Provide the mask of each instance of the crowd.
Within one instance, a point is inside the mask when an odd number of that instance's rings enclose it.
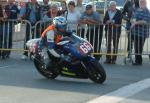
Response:
[[[127,51],[130,53],[133,47],[133,43],[135,47],[135,61],[134,65],[141,65],[142,63],[142,56],[141,56],[143,48],[144,43],[146,39],[149,35],[149,27],[150,19],[150,13],[146,6],[146,0],[126,0],[123,10],[119,10],[116,8],[117,4],[114,0],[109,2],[109,6],[107,10],[104,14],[104,17],[93,9],[93,4],[88,4],[85,6],[82,5],[82,0],[77,0],[77,2],[75,2],[71,0],[67,3],[66,2],[62,2],[62,8],[60,11],[55,3],[49,5],[49,0],[43,0],[43,5],[38,4],[37,0],[31,0],[31,2],[26,3],[25,7],[24,7],[19,10],[16,5],[11,1],[13,0],[8,0],[8,5],[4,6],[3,8],[1,4],[0,7],[0,48],[2,48],[2,43],[1,41],[5,41],[7,40],[2,40],[4,35],[2,34],[5,30],[1,29],[3,28],[3,19],[17,19],[17,18],[21,20],[23,19],[28,20],[31,24],[33,27],[39,21],[52,21],[54,17],[60,16],[64,16],[66,19],[68,24],[67,25],[67,31],[76,32],[78,35],[79,31],[81,34],[80,36],[84,38],[86,37],[94,46],[94,52],[100,53],[101,49],[101,45],[103,33],[105,33],[107,51],[106,60],[104,63],[109,64],[114,64],[116,63],[117,55],[110,55],[108,54],[114,53],[112,54],[117,54],[118,50],[118,45],[121,33],[121,31],[122,19],[126,20],[126,28],[128,36],[128,46]],[[30,38],[30,31],[28,30],[34,30],[36,28],[32,28],[28,25],[26,25],[26,29],[25,44]],[[13,24],[9,27],[9,33],[7,33],[9,36],[9,48],[13,47],[12,46],[12,28]],[[43,32],[44,31],[44,27],[37,26],[36,30],[36,38],[39,38],[42,32],[37,31],[41,28]],[[0,52],[0,56],[4,57],[9,57],[11,51],[3,53],[1,50]],[[24,59],[28,56],[28,52],[24,52],[22,59]],[[96,59],[100,59],[101,55],[94,55]],[[34,38],[34,33],[33,31],[32,38]],[[7,24],[5,28],[8,29],[8,28]],[[89,29],[85,30],[85,27]],[[26,49],[26,47],[24,44],[24,48]],[[103,32],[103,28],[104,30],[106,32]],[[134,29],[130,29],[134,27]]]

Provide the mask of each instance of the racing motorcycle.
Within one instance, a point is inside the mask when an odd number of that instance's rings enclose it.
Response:
[[[44,51],[39,51],[38,48],[39,43],[40,39],[32,39],[27,42],[27,46],[32,58],[33,58],[34,64],[39,73],[45,77],[49,79],[54,79],[59,75],[69,77],[85,79],[90,79],[96,83],[103,83],[106,79],[106,73],[103,67],[92,55],[93,48],[91,44],[86,40],[78,36],[74,33],[68,37],[65,38],[65,37],[58,43],[55,49],[60,53],[62,58],[57,58],[50,54],[49,50],[45,47],[46,48],[42,50]]]

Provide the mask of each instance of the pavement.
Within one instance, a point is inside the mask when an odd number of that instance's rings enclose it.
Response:
[[[106,71],[107,75],[107,77],[106,81],[102,84],[96,84],[91,81],[92,80],[86,79],[77,79],[62,77],[60,76],[54,80],[49,80],[40,75],[35,68],[32,61],[28,59],[28,60],[25,61],[20,59],[20,58],[22,54],[21,52],[13,52],[10,58],[5,60],[0,59],[0,103],[150,103],[150,97],[149,99],[150,89],[150,62],[149,58],[145,56],[143,60],[143,65],[141,66],[134,66],[130,64],[124,64],[123,62],[123,58],[121,57],[118,58],[117,64],[113,65],[109,65],[103,64],[104,58],[100,61],[104,67]]]

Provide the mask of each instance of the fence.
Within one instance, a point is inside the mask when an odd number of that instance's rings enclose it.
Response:
[[[131,60],[132,59],[132,55],[135,55],[135,62],[140,62],[141,64],[142,60],[142,59],[141,55],[145,56],[145,55],[147,56],[148,55],[150,59],[150,25],[148,24],[137,24],[133,26],[130,29],[130,31],[128,31],[128,47],[127,45],[128,56]]]
[[[5,21],[1,21],[0,24],[0,57],[1,55],[4,59],[5,56],[9,56],[11,50],[12,51],[25,51],[24,46],[24,41],[26,37],[26,27],[27,25],[31,27],[31,26],[30,22],[29,22],[25,20],[20,21],[18,20],[3,20]],[[30,35],[31,33],[30,29],[29,31],[28,31]],[[30,36],[31,38],[31,35]]]
[[[139,40],[136,38],[135,34],[137,34],[137,31],[145,34],[145,30],[140,30],[138,29],[142,26],[141,25],[133,27],[130,31],[126,32],[125,27],[122,25],[86,25],[78,24],[76,27],[75,31],[80,37],[85,38],[93,45],[94,49],[93,55],[99,55],[97,56],[105,55],[107,60],[107,58],[108,58],[116,60],[117,56],[122,56],[126,58],[129,52],[130,55],[135,55],[135,53],[139,55],[143,54],[141,55],[150,55],[149,36],[149,25],[146,26],[147,36],[148,37],[144,39],[145,43],[143,43],[143,52],[135,52],[134,48],[132,49],[131,50],[132,46],[130,45],[132,42],[133,41],[139,41],[137,42],[137,48],[141,48],[142,47],[138,47],[140,44]],[[35,24],[35,26],[32,26],[29,22],[25,20],[21,21],[11,20],[6,20],[8,21],[3,21],[0,26],[1,26],[0,29],[1,30],[0,35],[0,50],[1,54],[5,51],[9,52],[12,51],[27,51],[24,44],[25,44],[26,41],[32,38],[36,38],[41,36],[40,35],[45,28],[49,25],[50,25],[50,22],[46,23],[40,21]],[[133,38],[131,39],[132,36],[134,35],[134,40]],[[26,30],[27,29],[28,34],[27,36]],[[136,50],[138,51],[142,50],[140,49]],[[145,28],[145,26],[142,27]],[[127,44],[130,43],[129,45]]]

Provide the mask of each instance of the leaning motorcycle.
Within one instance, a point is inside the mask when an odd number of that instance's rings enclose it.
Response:
[[[27,46],[31,55],[32,59],[33,57],[34,64],[39,73],[45,77],[49,79],[54,79],[59,75],[69,77],[85,79],[90,79],[96,83],[103,83],[106,79],[106,73],[103,67],[92,55],[93,48],[91,44],[86,40],[77,36],[74,32],[73,34],[68,37],[65,38],[65,37],[58,43],[57,44],[55,49],[63,56],[63,60],[62,58],[57,58],[50,54],[49,50],[45,47],[42,52],[38,50],[38,47],[40,39],[34,39],[30,40],[27,42]]]

